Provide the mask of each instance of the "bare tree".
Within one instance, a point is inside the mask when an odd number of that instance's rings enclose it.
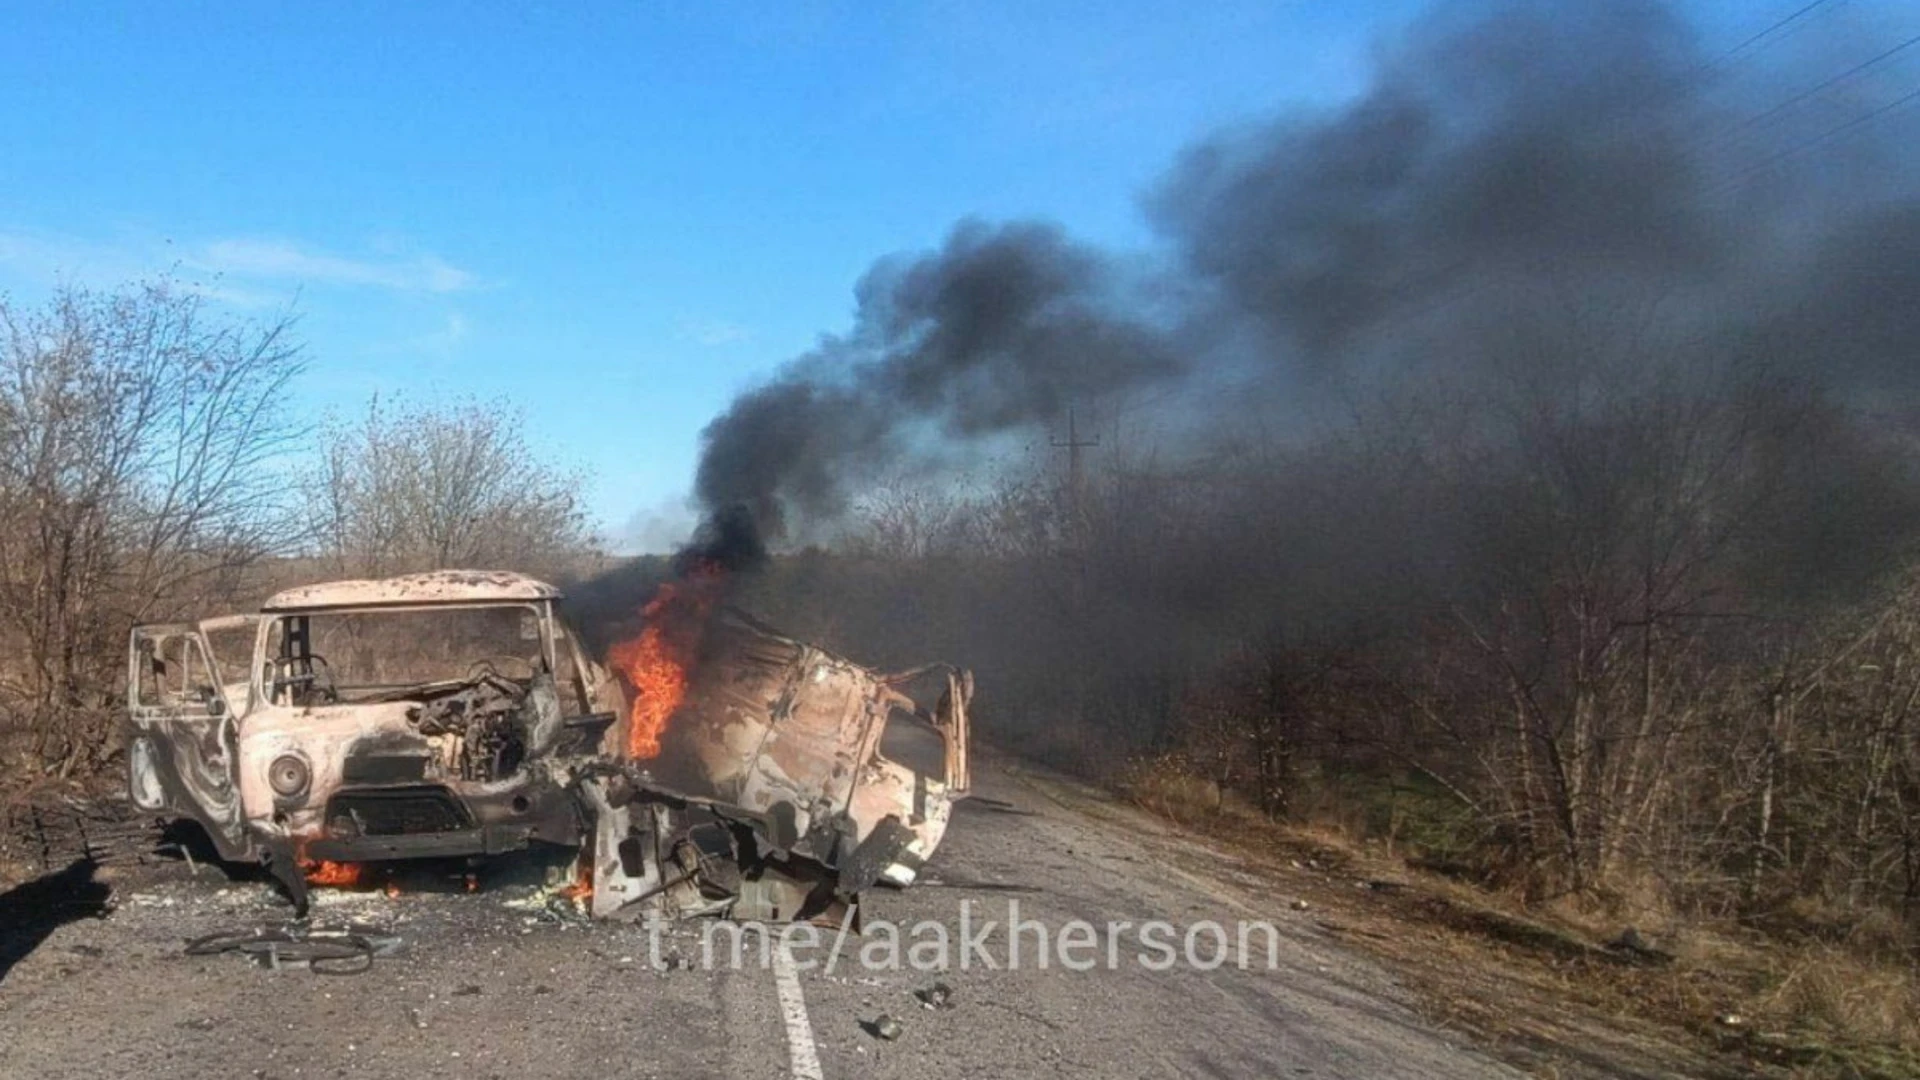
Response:
[[[953,547],[959,535],[961,515],[968,507],[957,493],[897,481],[877,486],[857,500],[858,527],[846,536],[841,545],[852,554],[890,560],[922,559]]]
[[[465,400],[446,405],[388,404],[375,399],[358,423],[333,425],[324,434],[320,459],[304,485],[309,515],[317,530],[320,551],[342,573],[369,575],[461,566],[501,567],[541,571],[557,570],[593,546],[593,539],[582,503],[583,478],[542,461],[527,444],[521,413],[505,403]]]
[[[110,722],[128,625],[172,612],[184,599],[226,582],[266,554],[286,548],[293,534],[281,457],[297,433],[285,390],[304,364],[286,316],[257,326],[213,317],[196,296],[162,282],[108,294],[64,289],[42,308],[24,309],[0,300],[0,630],[14,648],[0,676],[0,706],[33,731],[32,752],[41,764],[65,772],[96,764],[110,749]]]

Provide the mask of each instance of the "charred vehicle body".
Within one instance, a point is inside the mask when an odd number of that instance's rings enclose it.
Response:
[[[843,903],[876,882],[909,885],[943,836],[954,800],[967,792],[967,710],[972,694],[971,673],[939,663],[884,676],[773,631],[739,612],[726,610],[705,625],[683,704],[666,724],[656,755],[582,784],[595,821],[593,910],[603,917],[640,908],[674,918],[714,913],[765,921],[807,918],[841,919]],[[931,708],[909,691],[920,689]]]
[[[304,911],[307,876],[329,865],[508,854],[539,843],[589,849],[596,916],[725,914],[745,918],[813,917],[836,911],[873,882],[908,883],[943,834],[952,801],[965,793],[968,673],[941,664],[885,676],[785,637],[736,612],[720,611],[699,626],[698,647],[673,674],[681,686],[648,757],[635,756],[633,730],[649,692],[589,659],[562,614],[559,590],[528,577],[503,572],[447,571],[375,581],[332,582],[279,592],[254,615],[134,628],[129,654],[129,786],[138,808],[197,820],[225,860],[264,860]],[[918,688],[937,700],[927,707],[906,692]]]

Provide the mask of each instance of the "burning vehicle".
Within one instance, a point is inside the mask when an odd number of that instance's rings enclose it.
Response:
[[[953,801],[966,793],[969,672],[943,664],[883,675],[787,637],[727,607],[703,580],[669,583],[646,607],[639,636],[610,648],[606,666],[590,660],[563,614],[560,590],[524,575],[492,571],[444,571],[373,581],[344,581],[293,588],[270,597],[257,614],[136,627],[131,634],[127,692],[129,793],[138,808],[198,821],[224,860],[263,860],[304,913],[307,885],[350,883],[369,862],[499,856],[541,845],[580,849],[593,913],[600,917],[720,915],[748,919],[833,918],[876,882],[906,885],[942,838]]]

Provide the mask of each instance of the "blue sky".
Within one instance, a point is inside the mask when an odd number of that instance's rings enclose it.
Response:
[[[623,3],[31,4],[12,6],[0,47],[0,288],[27,302],[61,281],[107,286],[172,268],[246,316],[295,309],[314,364],[300,390],[315,412],[359,409],[371,394],[503,396],[524,408],[537,446],[590,474],[591,509],[616,547],[664,542],[691,476],[701,426],[739,389],[848,320],[853,282],[877,255],[933,245],[962,216],[1051,218],[1091,241],[1128,248],[1149,242],[1136,202],[1183,145],[1211,129],[1353,92],[1365,80],[1372,43],[1416,12],[1418,4],[1053,2],[878,5],[819,2],[740,4],[632,0]],[[1728,34],[1763,26],[1799,4],[1773,0],[1719,9]]]

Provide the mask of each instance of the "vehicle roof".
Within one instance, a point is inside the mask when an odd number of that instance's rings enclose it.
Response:
[[[562,594],[555,586],[519,573],[493,570],[441,570],[372,580],[347,580],[312,584],[288,589],[269,597],[261,607],[263,612],[378,606],[558,599]]]

